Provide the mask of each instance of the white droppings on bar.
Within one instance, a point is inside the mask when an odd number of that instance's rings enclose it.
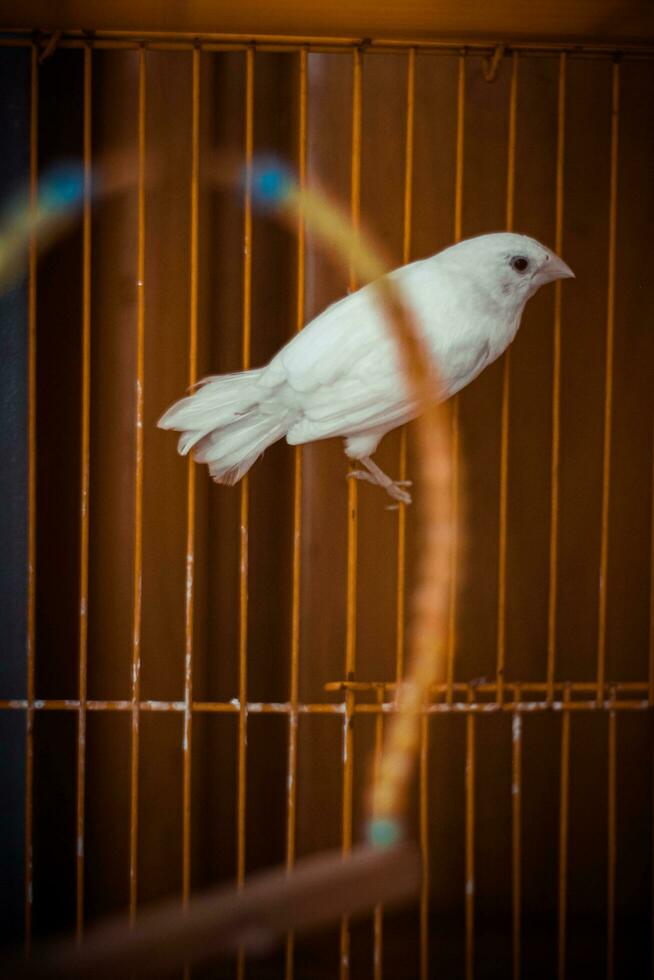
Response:
[[[522,731],[522,721],[520,713],[516,711],[513,715],[512,722],[512,737],[514,744],[520,740]]]

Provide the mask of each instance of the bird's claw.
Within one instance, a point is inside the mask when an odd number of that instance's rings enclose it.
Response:
[[[373,484],[383,486],[389,496],[398,502],[398,504],[391,505],[385,509],[394,510],[399,508],[399,502],[409,505],[413,502],[411,496],[407,491],[401,488],[412,486],[412,481],[406,480],[393,481],[389,479],[388,483],[382,483],[372,474],[365,470],[352,470],[347,474],[348,478],[352,478],[365,481]]]
[[[347,473],[347,479],[355,479],[364,481],[372,483],[377,485],[378,481],[368,472],[364,470],[352,470]]]
[[[391,484],[385,488],[390,497],[397,501],[398,501],[398,504],[391,505],[386,509],[398,509],[400,502],[408,505],[412,503],[411,495],[406,491],[401,489],[402,486],[407,485],[411,485],[410,481],[398,481]]]

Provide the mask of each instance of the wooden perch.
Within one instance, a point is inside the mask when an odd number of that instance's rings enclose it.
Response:
[[[357,847],[345,858],[340,851],[300,860],[291,874],[280,868],[253,877],[239,893],[231,885],[208,891],[193,899],[184,910],[177,899],[143,909],[131,930],[125,917],[111,919],[87,931],[80,948],[71,941],[35,951],[31,960],[20,967],[6,965],[9,975],[26,980],[41,978],[106,978],[168,975],[188,963],[196,964],[234,952],[242,946],[249,955],[267,952],[291,929],[301,931],[331,924],[342,915],[352,916],[366,912],[379,903],[391,904],[416,895],[421,876],[419,851],[413,844],[387,848]]]

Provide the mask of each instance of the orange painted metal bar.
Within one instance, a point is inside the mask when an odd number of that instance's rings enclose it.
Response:
[[[422,863],[422,876],[420,896],[420,976],[421,980],[429,980],[429,953],[430,949],[429,936],[430,865],[429,828],[429,715],[424,713],[421,720],[420,754],[419,763],[419,822],[420,844]]]
[[[247,474],[241,482],[239,556],[239,695],[237,786],[237,853],[236,882],[239,889],[243,888],[245,879],[246,857],[247,735],[247,717],[248,713],[247,694],[249,534],[249,479]],[[244,244],[243,274],[242,339],[242,369],[247,370],[250,365],[251,330],[252,256],[252,174],[254,139],[254,91],[255,51],[251,46],[245,54],[245,181],[243,234]],[[242,980],[245,973],[245,962],[244,951],[240,948],[237,959],[237,977]]]
[[[609,711],[608,724],[608,759],[607,830],[608,841],[607,864],[607,980],[613,980],[615,961],[615,915],[617,844],[616,838],[617,824],[616,796],[617,752],[617,716],[613,708]]]
[[[26,709],[24,843],[24,908],[25,948],[28,953],[31,945],[33,892],[33,808],[34,734],[36,593],[36,481],[37,477],[36,412],[37,408],[36,369],[37,336],[36,323],[37,239],[33,230],[29,244],[28,269],[28,523],[27,616],[27,644]],[[35,44],[31,48],[30,92],[29,207],[32,214],[36,211],[38,190],[38,149],[39,101],[38,50]]]
[[[555,702],[551,704],[544,701],[513,703],[505,701],[501,703],[495,702],[455,702],[451,705],[440,703],[430,704],[424,710],[429,714],[449,713],[478,714],[493,714],[499,712],[512,713],[516,711],[523,713],[534,713],[554,710],[558,712],[567,713],[579,711],[593,712],[606,711],[605,705],[596,705],[594,701],[562,702]],[[630,711],[647,711],[650,707],[647,699],[615,702],[615,710]],[[379,710],[376,705],[366,704],[356,705],[356,714],[374,713]],[[388,714],[392,713],[392,709],[385,706],[382,710]]]
[[[297,52],[304,46],[310,51],[340,50],[346,52],[364,45],[370,53],[401,53],[408,48],[414,47],[422,52],[452,54],[464,47],[479,54],[493,53],[497,47],[497,38],[460,38],[438,39],[416,38],[370,38],[347,36],[236,34],[212,32],[113,31],[96,31],[92,45],[97,48],[135,49],[142,43],[152,50],[190,50],[199,42],[204,50],[246,50],[249,46],[261,50]],[[514,40],[506,47],[510,52],[516,50],[534,55],[550,56],[562,52],[577,58],[601,57],[648,58],[654,55],[652,43],[640,42],[571,42]],[[30,46],[33,30],[12,30],[10,37],[0,37],[0,46]],[[58,47],[83,47],[85,40],[80,30],[70,30],[58,41]]]
[[[302,448],[296,445],[294,452],[293,536],[292,553],[292,599],[291,622],[290,677],[290,703],[288,745],[287,784],[286,866],[289,871],[294,867],[296,850],[298,719],[300,632],[302,517]],[[298,155],[297,178],[300,191],[304,191],[306,183],[307,147],[307,78],[308,54],[304,48],[299,54],[298,77]],[[297,281],[296,304],[296,331],[300,331],[304,325],[305,313],[305,226],[303,216],[300,211],[297,228]],[[287,936],[286,943],[285,980],[294,980],[294,934],[291,930]]]
[[[138,163],[137,218],[137,288],[135,430],[135,456],[133,594],[132,665],[132,714],[131,739],[129,882],[129,915],[131,924],[135,922],[138,892],[138,841],[140,712],[142,589],[142,534],[144,369],[145,289],[144,283],[145,269],[145,125],[146,103],[146,52],[142,46],[138,55]]]
[[[356,480],[350,478],[347,482],[347,562],[345,674],[348,679],[354,679],[356,664],[356,622],[358,539],[358,486]],[[353,51],[352,78],[351,192],[351,218],[353,229],[358,230],[360,223],[361,135],[362,99],[362,51],[358,48]],[[342,825],[342,847],[344,855],[350,852],[352,844],[353,773],[353,720],[355,704],[355,693],[348,689],[345,694],[346,715],[344,719]],[[341,922],[340,941],[340,980],[347,980],[350,975],[350,936],[349,921],[346,916]],[[351,265],[348,285],[350,292],[357,288],[356,272]]]
[[[404,265],[410,261],[411,248],[413,195],[414,129],[415,111],[415,48],[410,48],[407,58],[405,158],[402,261]],[[396,681],[400,683],[404,674],[405,648],[406,572],[406,506],[400,502],[398,509],[397,576],[396,619]],[[402,427],[400,438],[399,467],[399,480],[407,480],[407,427]]]
[[[462,236],[462,218],[463,196],[465,125],[465,93],[466,71],[466,48],[458,54],[457,95],[456,148],[454,210],[454,240],[459,241]]]
[[[547,687],[545,682],[512,681],[505,684],[505,690],[514,690],[514,701],[505,703],[510,710],[528,710],[525,705],[560,710],[565,701],[559,701],[551,705],[545,700],[526,702],[519,700],[523,692],[546,693]],[[610,682],[607,696],[613,697],[622,694],[643,694],[643,699],[634,701],[621,699],[611,703],[610,710],[619,710],[626,705],[648,706],[649,680],[634,682]],[[391,696],[395,686],[393,682],[339,682],[325,684],[327,690],[383,691]],[[33,710],[78,710],[81,702],[77,699],[35,699],[31,704]],[[86,702],[87,710],[132,710],[132,700],[90,700]],[[185,701],[146,700],[140,702],[140,711],[174,710],[185,711]],[[192,711],[239,711],[238,699],[228,702],[207,702],[193,701]],[[578,682],[566,681],[557,683],[556,689],[562,691],[566,689],[572,694],[596,694],[596,682]],[[343,702],[311,704],[297,703],[298,712],[324,711],[345,714],[345,707]],[[286,710],[290,703],[248,702],[248,711],[252,713],[263,710]],[[26,710],[29,705],[28,699],[0,699],[0,710]],[[577,705],[585,709],[597,708],[594,698],[585,697],[578,702],[570,701],[570,707],[573,711]],[[478,701],[466,706],[476,710],[486,711],[498,707],[498,702]],[[475,691],[479,694],[493,693],[496,689],[496,684],[475,684]],[[447,691],[447,684],[441,683],[431,686],[431,695],[441,695]],[[395,711],[394,701],[383,701],[382,708],[384,712]],[[454,690],[465,693],[469,684],[457,682]],[[449,707],[446,703],[427,706],[442,709]],[[608,710],[607,702],[603,700],[599,707]],[[374,707],[359,704],[357,710]],[[458,702],[457,708],[467,702]]]
[[[547,669],[547,697],[551,703],[554,698],[554,679],[555,675],[558,584],[559,484],[560,438],[560,388],[561,366],[561,313],[562,295],[561,280],[555,282],[554,307],[552,398],[552,438],[550,476],[551,483],[550,500],[549,582],[548,591]],[[567,56],[563,52],[559,58],[557,120],[555,231],[555,250],[560,256],[563,244],[566,99]]]
[[[393,681],[338,681],[325,683],[325,690],[330,691],[345,690],[349,688],[358,691],[373,691],[380,687],[392,692],[396,686]],[[590,693],[595,694],[597,689],[595,681],[562,681],[555,685],[556,691],[562,691],[567,687],[572,693]],[[547,693],[547,682],[509,681],[505,683],[505,690],[516,690]],[[641,691],[648,692],[648,680],[639,681],[611,682],[610,689],[615,688],[616,692]],[[485,682],[474,685],[474,692],[488,694],[496,691],[497,685],[493,682]],[[431,685],[429,691],[433,694],[441,694],[447,691],[447,683],[438,682]],[[470,682],[456,682],[453,686],[455,691],[466,693]]]
[[[520,980],[521,972],[521,938],[522,852],[521,848],[522,838],[521,806],[522,800],[522,746],[523,724],[522,714],[516,710],[512,717],[512,930],[513,980]],[[518,701],[520,696],[519,691],[517,695]]]
[[[343,691],[349,689],[359,692],[382,690],[391,695],[396,686],[394,682],[338,681],[325,684],[326,691]],[[642,693],[646,700],[649,689],[649,680],[639,681],[615,681],[605,685],[605,698],[613,694]],[[596,694],[596,683],[592,681],[566,681],[555,684],[556,691],[568,689],[570,693],[579,695]],[[512,681],[505,683],[505,691],[547,694],[547,682]],[[77,710],[80,704],[79,699],[35,699],[32,706],[35,710],[63,706]],[[160,706],[171,706],[184,710],[185,701],[150,701],[141,701],[142,710],[158,710]],[[238,700],[230,702],[193,702],[193,710],[214,706],[220,707],[224,704],[231,710],[238,710]],[[88,709],[93,711],[93,705],[131,706],[131,700],[87,700]],[[10,708],[25,709],[28,703],[26,699],[0,699],[0,710]],[[475,691],[479,694],[493,694],[496,690],[496,683],[475,684]],[[442,682],[431,685],[430,692],[434,695],[441,695],[447,692],[447,684]],[[469,683],[457,682],[454,686],[455,691],[465,693]],[[344,704],[337,702],[326,706],[344,712]],[[593,698],[584,698],[580,703],[587,707],[592,705]],[[478,701],[479,707],[486,710],[492,702]],[[618,700],[611,707],[620,708],[624,701]],[[310,707],[298,701],[298,710]],[[548,707],[546,699],[535,703]],[[256,710],[257,703],[250,703],[250,710]],[[389,710],[393,707],[390,703],[385,705]]]
[[[142,43],[150,51],[191,51],[198,43],[203,52],[245,52],[250,47],[259,52],[298,53],[304,48],[309,53],[350,53],[363,45],[370,54],[395,54],[401,57],[409,48],[415,48],[423,55],[450,57],[463,47],[479,55],[492,55],[497,47],[497,41],[481,40],[476,42],[466,38],[430,42],[419,38],[392,39],[388,38],[318,38],[307,36],[276,37],[272,35],[227,35],[218,40],[213,39],[221,35],[201,34],[188,35],[173,33],[148,37],[148,32],[131,33],[128,38],[108,36],[100,31],[91,41],[94,50],[138,50]],[[603,60],[618,56],[625,61],[649,61],[654,54],[651,45],[626,44],[617,48],[613,45],[569,45],[553,42],[546,44],[515,42],[505,46],[509,52],[516,50],[531,57],[548,57],[563,52],[577,60]],[[69,32],[57,42],[57,47],[64,49],[82,49],[87,41]],[[31,39],[12,37],[0,37],[0,47],[30,47]]]
[[[83,105],[83,163],[84,181],[83,204],[82,315],[81,437],[80,512],[79,647],[79,695],[76,780],[76,933],[78,942],[82,939],[84,920],[85,805],[86,761],[86,709],[87,687],[88,623],[90,447],[90,403],[91,339],[91,215],[92,57],[91,47],[84,48]]]
[[[546,711],[563,712],[579,711],[594,712],[604,712],[608,710],[605,703],[598,704],[594,698],[577,701],[505,701],[500,704],[496,701],[458,702],[438,702],[427,705],[424,710],[427,714],[446,713],[458,713],[491,714],[500,711],[508,712],[533,713]],[[27,699],[0,700],[0,710],[38,711],[66,711],[79,712],[80,704],[79,699],[57,700],[36,700],[30,704]],[[319,714],[346,715],[346,706],[342,703],[300,703],[297,704],[297,714]],[[85,706],[87,711],[132,712],[134,703],[130,700],[87,700]],[[247,702],[247,714],[291,714],[293,707],[290,702]],[[241,709],[236,699],[230,702],[193,702],[192,712],[238,714]],[[140,712],[186,712],[185,701],[140,701],[138,707]],[[639,699],[620,699],[611,704],[611,711],[647,711],[651,706],[647,697]],[[393,701],[380,704],[356,704],[354,714],[392,714],[397,710]],[[642,685],[646,696],[647,685]]]
[[[565,711],[562,718],[560,789],[559,829],[559,864],[558,887],[558,976],[559,980],[565,980],[566,968],[567,889],[568,851],[569,793],[570,731],[570,712]],[[564,702],[569,703],[570,692],[567,686],[564,690]]]
[[[465,818],[465,972],[466,980],[474,980],[474,914],[475,880],[474,844],[475,830],[475,717],[473,713],[469,713],[466,718],[465,798],[466,811]],[[468,702],[472,702],[473,692],[469,687],[468,694]]]
[[[452,561],[450,577],[451,589],[448,630],[447,667],[447,701],[450,705],[453,701],[454,670],[456,647],[456,625],[458,578],[458,538],[459,510],[459,397],[455,395],[450,399],[452,432],[451,442],[452,448],[452,533],[454,537],[452,547]],[[465,51],[461,51],[458,60],[457,101],[455,177],[454,198],[454,242],[460,241],[462,234],[463,178],[464,172],[465,100],[465,80],[466,66]]]
[[[652,456],[652,481],[651,486],[652,496],[651,519],[650,573],[650,626],[649,649],[649,704],[654,707],[654,424],[652,430],[653,439]]]
[[[503,357],[502,395],[501,412],[499,523],[498,556],[497,658],[496,672],[498,701],[502,702],[504,695],[504,683],[506,664],[506,605],[507,579],[506,562],[507,540],[508,480],[510,381],[510,348]],[[506,213],[505,221],[507,230],[512,232],[514,221],[515,157],[516,141],[516,124],[519,68],[518,53],[514,51],[511,61],[511,76],[509,106],[509,123],[507,161]]]
[[[373,929],[373,974],[374,980],[382,980],[383,972],[383,905],[377,905],[374,910]],[[383,711],[379,710],[375,717],[375,733],[374,764],[378,772],[381,761],[383,750]],[[379,688],[376,693],[377,699],[377,704],[380,709],[383,701],[383,689]]]
[[[183,733],[183,816],[182,839],[182,900],[184,907],[188,905],[191,887],[191,779],[193,671],[194,619],[195,525],[196,490],[195,483],[195,469],[193,460],[189,457],[187,475],[187,502],[185,604],[184,714]],[[190,226],[189,247],[189,356],[188,375],[189,387],[193,386],[197,380],[198,283],[199,203],[200,86],[200,50],[196,47],[192,52],[191,136]]]
[[[618,152],[620,83],[620,67],[617,61],[613,64],[612,77],[609,211],[609,230],[607,284],[606,348],[605,375],[604,424],[600,557],[598,618],[597,685],[597,699],[601,699],[603,695],[606,666],[606,629],[608,582],[609,519],[611,476],[613,377],[616,262]]]

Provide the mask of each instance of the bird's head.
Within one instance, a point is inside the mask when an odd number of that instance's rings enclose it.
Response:
[[[458,270],[471,278],[482,288],[486,289],[499,301],[514,303],[520,308],[543,285],[558,279],[574,278],[574,274],[562,259],[534,239],[516,233],[502,232],[480,236],[460,242],[448,250]]]

